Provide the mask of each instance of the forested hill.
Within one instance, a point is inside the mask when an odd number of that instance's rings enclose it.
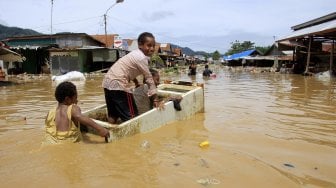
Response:
[[[206,52],[202,51],[194,51],[188,47],[183,47],[176,45],[172,44],[173,49],[174,48],[179,47],[177,48],[181,48],[183,54],[190,55],[190,56],[197,55],[201,55],[206,56],[206,55],[210,56],[210,54]]]
[[[8,27],[0,24],[0,40],[2,40],[6,38],[18,36],[22,36],[35,35],[40,35],[41,33],[35,31],[30,29],[24,29],[16,27]]]

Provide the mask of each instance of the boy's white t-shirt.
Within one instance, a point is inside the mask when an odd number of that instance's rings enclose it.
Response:
[[[112,66],[106,74],[103,80],[102,87],[111,90],[121,90],[127,92],[132,93],[132,89],[133,85],[131,81],[140,75],[143,75],[147,84],[150,86],[148,90],[148,95],[150,96],[156,93],[156,87],[148,66],[149,57],[145,56],[143,52],[139,48],[122,57],[115,63]]]

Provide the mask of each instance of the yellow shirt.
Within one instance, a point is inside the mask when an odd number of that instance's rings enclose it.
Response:
[[[45,121],[45,126],[46,130],[45,141],[46,144],[53,144],[67,142],[77,142],[81,140],[82,140],[82,138],[80,130],[71,119],[71,117],[72,105],[70,105],[67,110],[67,115],[69,123],[69,130],[67,131],[57,131],[55,120],[56,110],[56,108],[49,111],[49,112]]]

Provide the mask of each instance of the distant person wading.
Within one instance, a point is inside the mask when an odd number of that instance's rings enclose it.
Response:
[[[189,71],[188,75],[189,75],[193,76],[196,75],[197,70],[196,72],[197,66],[193,61],[189,67]]]

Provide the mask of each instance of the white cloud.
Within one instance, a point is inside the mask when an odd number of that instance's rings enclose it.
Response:
[[[152,14],[143,13],[143,15],[142,16],[145,21],[153,22],[161,20],[174,15],[174,13],[169,11],[159,11],[155,12],[150,13]]]
[[[280,37],[289,34],[291,26],[334,12],[334,0],[307,0],[303,4],[301,0],[271,0],[267,1],[261,0],[214,0],[210,1],[198,0],[125,0],[124,2],[116,5],[108,11],[107,29],[109,33],[118,33],[123,36],[135,39],[140,32],[148,31],[156,34],[158,42],[172,42],[198,50],[214,51],[218,48],[223,54],[233,40],[249,40],[261,45],[268,45],[274,36]],[[88,0],[54,0],[53,23],[54,32],[83,32],[91,34],[104,34],[103,14],[116,1],[106,0],[99,0],[99,3]],[[9,1],[0,0],[1,21],[7,21],[8,25],[34,29],[43,33],[50,33],[50,0],[13,0]]]

